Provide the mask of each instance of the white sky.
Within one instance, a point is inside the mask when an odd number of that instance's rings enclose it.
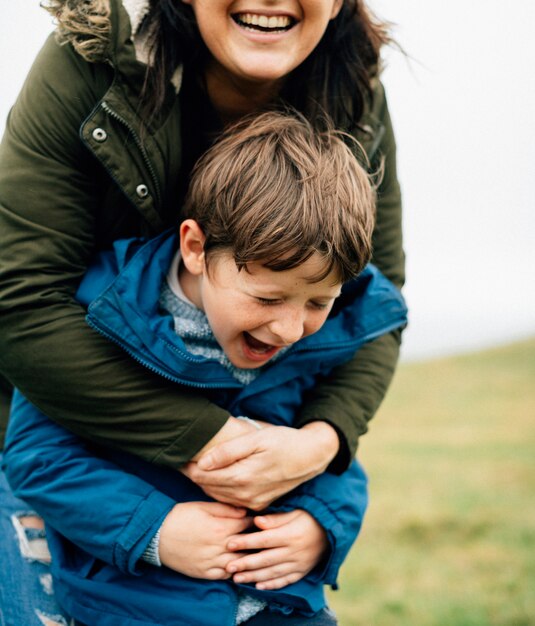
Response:
[[[396,24],[395,37],[412,59],[408,61],[398,52],[387,53],[388,66],[384,76],[398,141],[399,169],[405,204],[404,225],[408,267],[408,281],[405,293],[411,309],[411,327],[406,331],[403,352],[406,359],[473,349],[535,334],[535,40],[532,33],[535,22],[535,4],[528,0],[513,0],[508,4],[498,0],[371,0],[371,5],[383,16]],[[9,18],[0,21],[0,132],[29,66],[51,27],[50,17],[35,2],[9,3]]]

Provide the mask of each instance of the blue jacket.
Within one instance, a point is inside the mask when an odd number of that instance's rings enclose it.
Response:
[[[56,595],[66,610],[83,622],[103,626],[140,626],[173,625],[233,626],[237,603],[236,585],[230,582],[192,579],[163,568],[146,566],[138,560],[175,501],[210,500],[199,488],[181,474],[142,461],[127,454],[96,449],[50,421],[18,393],[14,398],[4,459],[8,479],[16,492],[48,520]],[[406,323],[406,307],[398,291],[371,265],[358,278],[344,286],[343,293],[322,329],[301,341],[268,367],[255,381],[244,387],[215,361],[187,353],[170,317],[159,312],[159,291],[177,245],[175,234],[166,233],[148,242],[133,240],[118,242],[113,252],[101,256],[85,277],[78,294],[81,302],[88,305],[88,323],[120,346],[150,370],[177,383],[209,389],[212,398],[232,414],[256,417],[290,427],[305,391],[314,385],[316,379],[349,358],[363,343]],[[261,592],[248,587],[248,592],[262,597],[286,611],[290,607],[307,614],[325,607],[323,584],[335,584],[337,572],[358,533],[367,502],[366,477],[356,462],[340,476],[325,473],[299,487],[270,507],[275,511],[305,509],[325,528],[330,544],[329,559],[304,579],[281,590]]]

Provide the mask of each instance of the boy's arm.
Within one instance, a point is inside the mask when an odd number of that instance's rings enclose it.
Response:
[[[139,573],[138,562],[175,502],[144,481],[123,471],[112,463],[93,456],[78,437],[54,423],[16,391],[14,395],[3,460],[6,476],[16,495],[27,502],[54,528],[88,553],[129,573]]]
[[[177,503],[140,478],[91,453],[79,438],[52,422],[16,391],[14,399],[4,459],[6,475],[16,495],[28,502],[57,531],[88,553],[130,574],[141,574],[139,563],[156,533],[160,530],[159,555],[163,564],[186,575],[204,578],[222,579],[231,577],[224,569],[237,556],[226,549],[228,538],[252,526],[245,510],[213,502],[193,502]]]

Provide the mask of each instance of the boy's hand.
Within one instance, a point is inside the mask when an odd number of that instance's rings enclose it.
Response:
[[[227,545],[230,539],[254,525],[252,519],[246,516],[246,510],[219,503],[191,502],[176,504],[165,519],[161,527],[159,553],[162,564],[176,571],[191,577],[214,580],[230,578],[231,574],[226,569],[229,562],[236,559],[236,553],[227,549]]]
[[[281,426],[273,426],[258,430],[249,428],[249,432],[214,447],[200,457],[198,463],[190,463],[181,468],[182,472],[203,489],[206,493],[217,501],[245,507],[258,511],[264,509],[275,500],[304,482],[322,473],[338,452],[339,440],[335,428],[324,422],[313,422],[300,429]]]
[[[261,531],[236,536],[231,538],[227,545],[228,549],[233,551],[260,550],[255,553],[246,555],[231,561],[227,564],[226,571],[232,575],[235,583],[256,583],[256,588],[267,590],[279,589],[289,584],[297,582],[307,574],[320,562],[329,545],[325,531],[311,515],[300,509],[286,513],[268,514],[254,518],[254,523]]]

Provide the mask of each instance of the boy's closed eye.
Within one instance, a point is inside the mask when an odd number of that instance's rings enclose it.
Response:
[[[334,302],[334,300],[330,300],[330,301],[325,303],[323,302],[310,302],[309,305],[312,308],[318,310],[324,310],[330,307],[331,307]]]
[[[334,299],[327,302],[321,302],[311,301],[307,303],[307,306],[316,310],[324,310],[330,307],[333,303]],[[255,300],[259,303],[266,306],[273,306],[278,305],[283,303],[283,300],[275,298],[271,299],[262,297],[255,297]]]
[[[256,301],[262,305],[271,306],[282,303],[282,299],[272,298],[274,299],[269,298],[259,297],[255,297]]]

